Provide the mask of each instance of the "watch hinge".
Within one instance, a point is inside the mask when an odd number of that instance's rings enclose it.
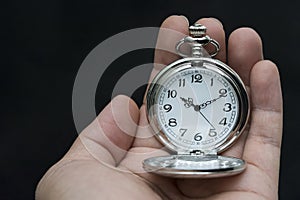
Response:
[[[203,151],[199,150],[194,150],[190,152],[190,155],[205,155],[205,153]]]
[[[195,156],[217,156],[217,152],[214,150],[205,151],[197,150],[193,150],[192,152],[191,150],[189,154]]]

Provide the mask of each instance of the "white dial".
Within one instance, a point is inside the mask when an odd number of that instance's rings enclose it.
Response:
[[[210,149],[218,143],[225,139],[230,133],[237,120],[239,106],[235,90],[231,84],[222,75],[210,70],[202,68],[188,68],[173,74],[167,80],[163,88],[159,92],[159,106],[156,107],[157,109],[159,125],[170,141],[183,148],[192,149],[202,149],[200,150]]]
[[[205,63],[199,66],[192,66],[192,62],[179,65],[164,72],[160,75],[161,77],[157,79],[159,87],[155,88],[155,94],[150,97],[150,102],[154,102],[151,109],[149,119],[151,125],[159,134],[160,139],[169,147],[176,151],[189,151],[198,150],[206,152],[216,149],[224,144],[233,141],[229,141],[240,122],[241,107],[240,102],[241,97],[237,86],[234,79],[229,75],[217,67],[216,63]]]

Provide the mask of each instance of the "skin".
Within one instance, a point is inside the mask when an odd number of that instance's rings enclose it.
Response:
[[[49,199],[144,199],[239,199],[247,200],[260,199],[278,199],[278,186],[280,153],[282,133],[282,98],[279,74],[275,64],[263,59],[262,44],[260,37],[252,28],[240,28],[231,33],[228,42],[228,48],[226,52],[224,31],[221,23],[213,17],[197,20],[208,28],[207,34],[218,41],[222,47],[216,58],[227,63],[241,76],[249,92],[251,101],[251,115],[249,123],[244,133],[235,144],[221,155],[232,156],[242,158],[248,163],[246,170],[240,175],[225,178],[211,179],[175,179],[162,177],[147,173],[142,173],[142,161],[149,157],[166,154],[162,148],[162,144],[155,139],[146,119],[145,110],[145,104],[140,108],[129,98],[125,96],[117,96],[103,110],[95,120],[80,134],[67,154],[57,163],[48,170],[38,185],[36,192],[36,199],[40,200]],[[172,29],[187,34],[188,28],[188,22],[184,16],[170,16],[162,23],[161,27]],[[176,55],[156,49],[154,62],[166,65],[179,58]],[[167,45],[176,42],[174,38],[166,38],[159,33],[158,45]],[[155,68],[150,79],[156,74],[160,67]]]

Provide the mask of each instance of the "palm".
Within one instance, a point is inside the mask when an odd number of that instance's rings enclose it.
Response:
[[[160,177],[156,175],[142,173],[138,174],[142,179],[137,179],[144,181],[144,185],[137,184],[136,189],[139,190],[138,187],[145,187],[149,189],[149,191],[158,193],[158,195],[171,199],[191,199],[193,198],[210,199],[275,199],[277,185],[273,181],[277,181],[275,177],[271,178],[267,172],[261,169],[253,163],[248,162],[247,170],[242,174],[238,176],[214,179],[175,179],[164,177]],[[141,166],[142,160],[148,157],[147,154],[143,156],[135,156],[139,153],[143,153],[156,152],[155,148],[147,147],[139,147],[139,142],[134,142],[138,146],[130,149],[129,152],[125,158],[120,163],[119,167],[128,169],[133,173],[141,170]],[[243,154],[243,150],[241,147],[243,140],[237,144],[239,146],[231,148],[230,152],[226,152],[227,155],[240,155],[239,158]],[[145,113],[143,110],[140,117],[145,119]],[[255,149],[260,148],[259,144],[252,147]],[[155,143],[155,138],[153,138],[152,145]],[[164,152],[159,150],[158,155]],[[132,175],[132,178],[137,178],[136,175]],[[274,185],[274,187],[270,189],[270,185]],[[152,187],[148,186],[150,182]],[[144,143],[143,146],[147,146]]]
[[[165,154],[161,144],[155,139],[146,119],[144,105],[139,111],[133,101],[123,96],[114,99],[111,104],[104,109],[96,120],[83,131],[66,156],[57,164],[49,170],[40,183],[37,192],[37,198],[44,199],[96,199],[100,198],[145,199],[271,199],[277,199],[278,180],[282,122],[282,103],[279,76],[275,65],[267,61],[262,61],[262,46],[258,35],[250,29],[240,29],[232,34],[228,43],[228,55],[226,57],[225,38],[222,26],[213,19],[203,19],[199,22],[208,27],[208,34],[219,42],[222,48],[217,58],[224,62],[227,60],[229,65],[237,71],[247,86],[251,97],[252,110],[249,125],[247,129],[235,145],[223,154],[242,158],[248,162],[246,171],[239,175],[231,177],[214,179],[175,179],[163,177],[143,172],[142,161],[148,157]],[[183,18],[174,16],[167,19],[162,26],[166,28],[171,28],[186,34],[188,24]],[[168,64],[178,58],[174,55],[157,49],[155,56],[155,63]],[[158,40],[158,45],[172,45],[172,39],[160,38]],[[152,76],[156,73],[154,69]]]

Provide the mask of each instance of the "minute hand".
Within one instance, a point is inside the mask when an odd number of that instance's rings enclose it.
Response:
[[[222,97],[220,94],[220,96],[214,99],[206,101],[207,102],[194,106],[196,107],[200,110],[205,108],[209,105],[221,98]]]

